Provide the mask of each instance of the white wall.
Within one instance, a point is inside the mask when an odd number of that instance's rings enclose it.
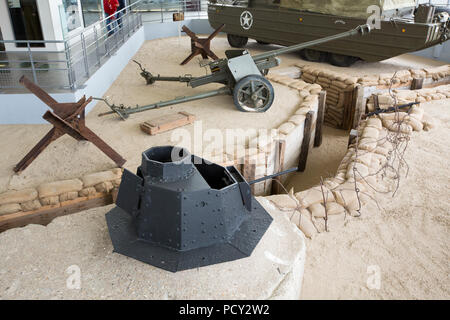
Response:
[[[6,40],[10,40],[14,39],[14,35],[13,33],[9,11],[7,4],[7,0],[0,0],[0,27],[2,31],[3,39]],[[10,50],[11,49],[11,45],[5,44],[6,50]],[[13,44],[13,50],[15,50],[15,46]]]
[[[37,0],[37,4],[44,40],[63,40],[60,18],[58,9],[58,5],[62,4],[62,0]],[[0,0],[0,26],[4,40],[15,40],[11,22],[11,18],[9,13],[9,9],[7,5],[7,0]],[[46,47],[40,48],[33,48],[33,51],[58,51],[64,48],[64,44],[46,44]],[[24,51],[28,48],[18,48],[13,44],[5,44],[6,51]]]
[[[450,41],[445,42],[445,43],[438,45],[416,52],[412,53],[415,55],[421,56],[437,60],[444,61],[450,63]]]

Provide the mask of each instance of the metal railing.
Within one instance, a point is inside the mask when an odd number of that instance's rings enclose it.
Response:
[[[26,50],[16,51],[0,51],[0,90],[20,88],[19,80],[22,75],[27,76],[40,86],[47,89],[66,90],[74,90],[82,86],[92,74],[100,68],[109,58],[116,51],[145,23],[171,21],[173,12],[183,12],[186,19],[195,18],[206,15],[207,1],[203,0],[188,1],[184,0],[169,1],[165,0],[159,1],[137,0],[115,14],[115,19],[111,20],[111,15],[93,24],[79,32],[63,40],[0,40],[0,44],[8,45],[12,44],[24,46]],[[34,50],[34,47],[38,45],[57,48],[51,51]]]

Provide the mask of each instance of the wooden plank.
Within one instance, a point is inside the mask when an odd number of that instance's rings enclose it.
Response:
[[[173,13],[173,21],[183,21],[184,19],[184,13],[182,12],[175,12],[177,13]]]
[[[189,113],[181,111],[180,112],[159,117],[145,122],[140,125],[141,129],[145,132],[151,135],[155,135],[164,132],[186,125],[190,124],[195,121],[195,116]]]
[[[306,168],[307,159],[310,147],[312,121],[314,113],[313,111],[309,111],[306,115],[306,119],[305,120],[303,138],[300,153],[299,161],[298,166],[298,170],[299,172],[303,172]]]
[[[83,197],[63,202],[57,205],[49,206],[45,206],[37,210],[21,212],[0,216],[0,232],[13,228],[25,226],[29,224],[37,224],[46,225],[51,222],[54,218],[97,207],[108,205],[113,203],[112,194],[97,194],[96,196],[90,197]]]
[[[364,97],[364,89],[362,86],[358,86],[354,89],[353,94],[353,96],[352,103],[354,111],[351,113],[353,114],[352,119],[351,129],[354,129],[358,127],[360,117],[366,112],[366,106],[365,104],[366,100]]]
[[[344,110],[342,120],[341,128],[347,130],[351,126],[353,114],[354,114],[353,95],[353,91],[345,91],[344,94]]]
[[[243,167],[242,169],[244,178],[249,182],[255,180],[256,174],[256,164],[254,161],[250,161],[250,159],[251,157],[246,156],[244,162]],[[255,190],[254,185],[251,185],[251,190],[253,194]]]
[[[276,155],[275,162],[276,160],[275,166],[274,173],[278,173],[284,170],[285,153],[286,147],[286,141],[284,140],[277,140],[276,143]],[[273,178],[273,180],[277,180],[272,182],[272,187],[271,194],[277,194],[281,193],[280,190],[281,189],[280,184],[282,176],[278,176],[278,177]]]
[[[319,147],[322,143],[322,131],[324,119],[326,100],[327,96],[327,92],[325,91],[321,91],[319,95],[319,100],[318,111],[317,115],[316,126],[314,142],[314,147]]]
[[[377,94],[372,94],[373,102],[375,110],[380,110],[380,108],[378,96]]]
[[[422,89],[423,87],[424,79],[422,78],[414,78],[411,84],[411,90],[415,90]]]

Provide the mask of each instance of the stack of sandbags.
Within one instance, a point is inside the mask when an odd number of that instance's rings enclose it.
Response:
[[[395,98],[388,93],[380,93],[376,95],[378,99],[379,108],[382,109],[386,109],[392,107],[396,104],[396,102]],[[375,110],[374,97],[373,95],[368,98],[367,103],[367,108],[369,112],[371,112]]]
[[[416,100],[416,102],[424,102],[428,101],[445,99],[450,98],[450,85],[441,85],[443,86],[439,86],[432,88],[427,88],[416,90],[415,91],[417,95]]]
[[[431,78],[435,81],[437,81],[443,78],[450,76],[450,65],[443,65],[443,66],[427,68],[424,68],[425,73],[426,71],[427,77],[427,78]]]
[[[378,115],[382,119],[384,127],[391,131],[398,131],[405,134],[409,134],[413,131],[422,131],[423,127],[422,118],[423,120],[424,111],[421,107],[416,105],[412,107],[409,113],[405,112],[389,113],[383,113]]]
[[[2,215],[14,213],[21,211],[28,211],[38,209],[41,205],[38,199],[38,194],[37,190],[32,188],[25,189],[16,191],[8,191],[4,193],[0,194],[0,216]]]
[[[327,92],[325,116],[324,121],[329,125],[337,127],[341,126],[344,120],[345,92],[353,90],[357,84],[358,78],[349,76],[345,74],[340,73],[313,66],[302,66],[302,74],[301,79],[309,83],[314,83],[319,85]]]
[[[383,175],[384,169],[394,145],[386,138],[390,131],[397,131],[395,123],[399,118],[402,122],[402,126],[410,128],[404,132],[408,134],[415,130],[420,130],[427,122],[422,108],[414,105],[408,114],[403,112],[399,113],[382,114],[370,117],[362,121],[357,129],[359,137],[350,145],[346,154],[342,160],[335,176],[324,180],[323,184],[294,194],[284,195],[274,195],[267,198],[279,209],[286,212],[290,219],[307,237],[311,238],[316,234],[325,230],[325,222],[326,220],[328,229],[343,219],[342,215],[347,212],[351,215],[358,215],[358,210],[374,197],[370,193],[380,192],[391,192],[396,182]]]
[[[295,66],[290,66],[292,67],[287,67],[274,69],[269,72],[272,74],[286,76],[296,79],[300,78],[301,74],[301,70],[300,68]]]
[[[89,196],[93,195],[97,192],[102,193],[108,193],[115,188],[119,186],[121,181],[122,171],[119,167],[111,170],[93,173],[85,175],[81,178],[83,184],[83,188],[79,192],[79,196]]]
[[[397,86],[402,84],[406,85],[412,81],[413,77],[409,70],[402,70],[396,72],[394,78],[394,73],[382,73],[378,75],[366,75],[359,78],[358,81],[361,85],[368,87],[373,86],[388,86],[392,84]]]
[[[378,101],[380,109],[386,109],[392,107],[396,104],[399,105],[407,104],[413,102],[425,102],[435,100],[445,99],[450,98],[450,85],[444,85],[432,88],[427,88],[416,90],[402,90],[396,89],[392,90],[392,97],[389,92],[377,93]],[[374,99],[372,95],[367,101],[367,108],[369,112],[375,111]]]
[[[395,74],[394,84],[400,83],[401,84],[405,84],[413,80],[413,78],[410,71],[408,70],[400,70],[402,71],[397,71]]]
[[[298,91],[299,91],[299,95],[303,98],[309,95],[314,95],[319,93],[323,89],[319,85],[315,84],[308,83],[302,80],[296,79],[286,76],[275,74],[270,74],[266,76],[269,80],[289,87]]]
[[[39,194],[40,201],[42,205],[58,205],[62,202],[75,199],[79,196],[79,192],[83,189],[83,182],[79,179],[71,179],[67,180],[63,180],[41,184],[37,189]]]
[[[302,71],[301,75],[301,79],[306,82],[311,83],[315,83],[317,82],[317,78],[320,71],[319,69],[313,66],[304,66],[300,68],[302,69]]]
[[[421,69],[412,69],[408,70],[410,71],[412,77],[415,78],[419,79],[423,78],[427,78],[427,72],[425,70]]]
[[[417,101],[418,95],[416,91],[412,90],[392,90],[392,95],[388,92],[380,93],[376,94],[378,100],[378,104],[380,109],[387,109],[396,105],[402,105]],[[367,99],[367,107],[370,113],[375,110],[374,97],[373,95]]]
[[[378,84],[381,85],[390,85],[391,83],[392,82],[396,82],[394,81],[396,80],[392,79],[393,75],[393,73],[381,73],[379,76],[379,80]]]
[[[45,206],[57,206],[64,205],[69,201],[82,197],[89,197],[94,196],[99,193],[108,193],[119,186],[121,181],[122,169],[116,168],[114,169],[85,175],[79,179],[72,179],[43,183],[35,189],[31,188],[15,191],[10,191],[0,194],[0,215],[8,214],[23,211],[23,212],[41,209]]]
[[[358,79],[358,83],[366,87],[373,86],[378,86],[379,84],[379,75],[366,75],[359,78]]]

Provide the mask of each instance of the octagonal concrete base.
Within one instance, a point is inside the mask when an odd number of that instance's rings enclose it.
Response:
[[[256,198],[275,219],[250,257],[230,262],[174,273],[165,271],[113,252],[104,215],[114,206],[108,206],[58,218],[46,227],[33,225],[18,229],[12,229],[0,234],[0,298],[7,299],[192,299],[298,299],[300,295],[305,257],[305,240],[303,234],[287,219],[286,214],[279,211],[263,198]]]

